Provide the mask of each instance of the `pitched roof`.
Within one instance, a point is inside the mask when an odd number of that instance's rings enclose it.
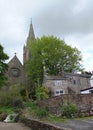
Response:
[[[9,61],[8,65],[12,67],[20,66],[21,68],[23,66],[19,59],[17,57],[15,53],[15,56]]]
[[[88,88],[81,90],[81,92],[89,90],[93,90],[93,87],[89,87],[91,88]]]

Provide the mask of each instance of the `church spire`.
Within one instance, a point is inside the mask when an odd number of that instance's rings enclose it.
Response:
[[[35,40],[35,36],[33,27],[32,20],[31,18],[31,22],[29,32],[27,39],[27,44],[30,40],[31,41]]]
[[[31,20],[29,32],[26,43],[26,45],[24,45],[23,52],[23,59],[24,65],[28,60],[29,62],[29,60],[31,57],[31,52],[29,46],[29,42],[30,44],[33,43],[34,39],[35,41],[35,36],[33,27],[32,22],[32,18]]]

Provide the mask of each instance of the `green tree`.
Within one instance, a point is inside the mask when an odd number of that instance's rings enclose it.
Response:
[[[6,71],[8,67],[7,63],[4,62],[9,58],[7,54],[5,52],[4,54],[4,49],[0,43],[0,87],[2,87],[5,83],[6,82],[5,71]]]
[[[81,53],[76,47],[71,47],[70,45],[66,44],[64,40],[60,40],[59,38],[52,36],[43,36],[42,38],[38,38],[32,43],[29,42],[29,46],[31,53],[31,58],[29,62],[27,64],[27,74],[35,83],[36,85],[38,79],[41,86],[43,79],[44,70],[47,72],[45,73],[57,75],[63,72],[70,72],[81,71],[82,69],[82,65],[80,64],[82,60]]]
[[[43,70],[44,66],[46,68],[46,72],[50,74],[55,74],[55,75],[59,74],[59,73],[64,71],[65,72],[70,72],[81,71],[82,69],[82,67],[80,63],[82,59],[81,54],[81,52],[75,47],[71,47],[71,46],[66,44],[64,40],[61,40],[55,37],[51,36],[45,37],[47,36],[43,36],[41,39],[37,38],[33,44],[28,43],[30,44],[29,45],[31,49],[31,57],[32,55],[31,59],[28,64],[29,64],[29,70],[34,70],[35,67],[35,70],[33,76],[37,76],[39,73],[39,75],[41,74],[42,75]]]

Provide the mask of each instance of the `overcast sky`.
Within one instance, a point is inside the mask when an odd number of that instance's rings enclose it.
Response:
[[[66,43],[78,48],[81,52],[83,57],[83,64],[86,70],[88,71],[92,71],[93,69],[93,0],[0,0],[0,42],[3,46],[5,50],[4,51],[10,56],[10,60],[13,56],[16,51],[18,57],[22,62],[23,48],[24,44],[25,44],[29,29],[29,27],[32,17],[32,21],[34,29],[35,35],[36,37],[40,37],[44,35],[53,35],[65,40]]]

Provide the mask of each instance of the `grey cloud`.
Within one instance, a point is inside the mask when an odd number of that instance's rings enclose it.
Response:
[[[91,3],[91,1],[89,1],[90,3],[90,4],[89,4],[83,9],[78,13],[76,13],[75,14],[74,9],[76,5],[78,0],[73,0],[69,1],[65,0],[66,1],[60,0],[57,1],[52,4],[52,2],[47,6],[48,7],[44,9],[39,13],[38,11],[38,16],[35,17],[37,17],[36,20],[38,22],[35,22],[41,26],[39,27],[41,30],[43,35],[44,31],[47,34],[52,34],[63,35],[61,34],[65,35],[78,34],[78,33],[82,35],[90,33],[93,31],[93,13],[92,15],[93,9],[91,5],[90,5]]]
[[[11,53],[15,53],[15,50],[18,54],[18,57],[21,57],[22,60],[22,48],[26,40],[26,38],[28,34],[30,22],[30,18],[32,17],[32,20],[36,37],[40,37],[43,35],[53,35],[62,38],[66,39],[67,42],[72,45],[76,45],[77,48],[78,46],[81,50],[89,52],[90,49],[93,48],[93,42],[92,44],[93,38],[93,13],[92,15],[93,9],[93,0],[38,0],[6,0],[0,0],[0,19],[1,17],[0,24],[0,32],[1,30],[0,36],[0,40],[3,44],[6,50],[9,54],[10,56],[14,55]],[[18,48],[20,49],[18,51],[17,47]]]

